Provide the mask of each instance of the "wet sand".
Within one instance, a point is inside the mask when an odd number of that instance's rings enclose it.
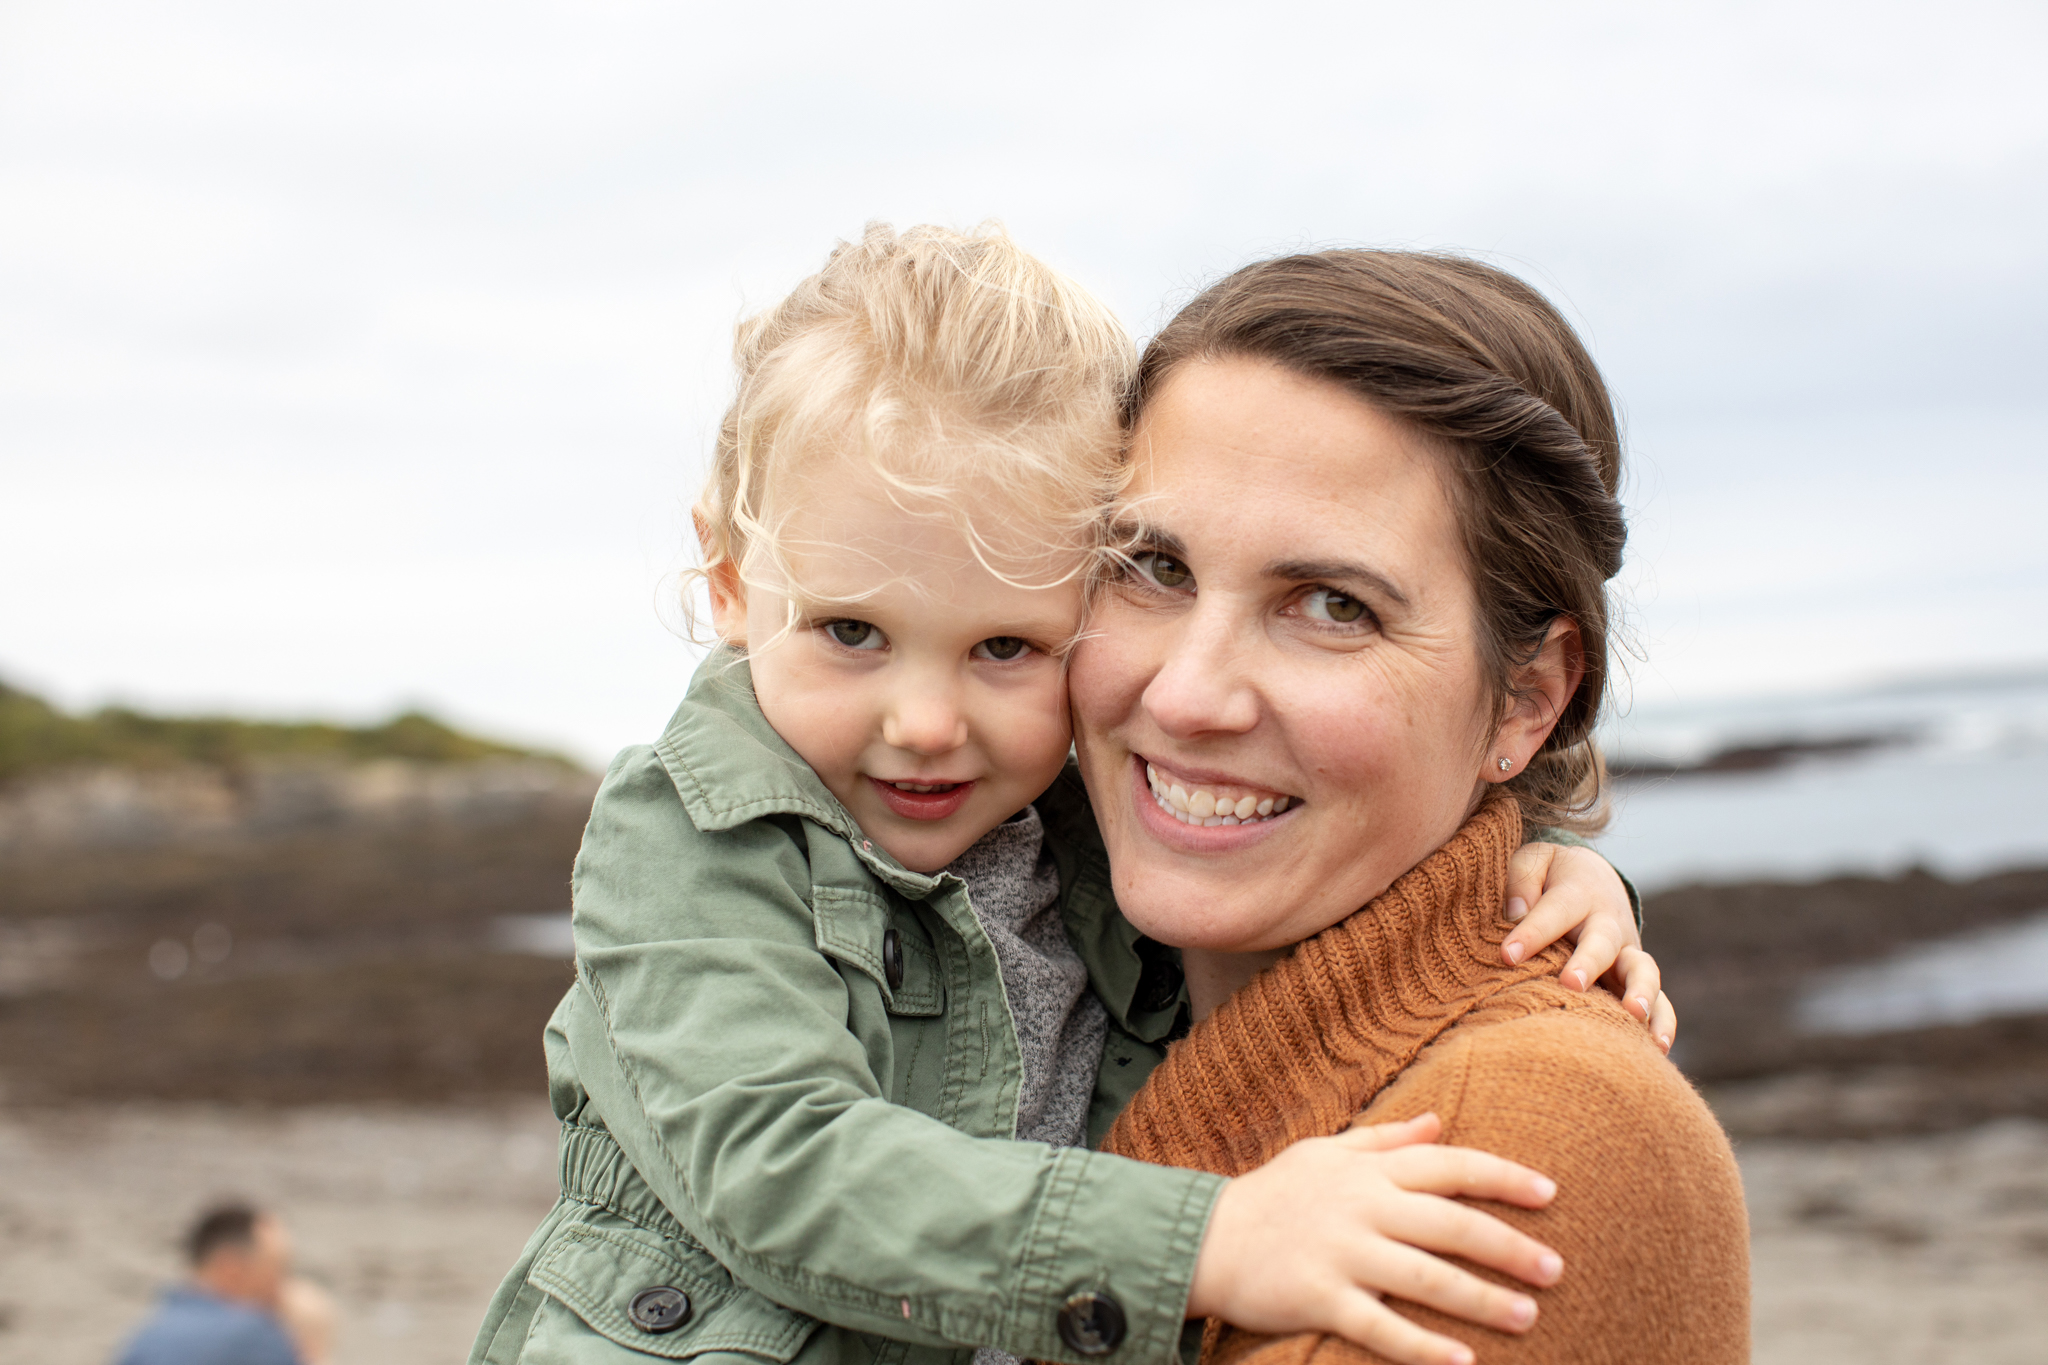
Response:
[[[1839,1141],[1753,1140],[1738,1144],[1751,1216],[1756,1362],[1760,1365],[1941,1365],[2033,1365],[2048,1356],[2048,1126],[2034,1120],[2010,1119],[1944,1134]]]
[[[104,1361],[147,1310],[155,1289],[177,1273],[174,1238],[206,1192],[241,1192],[282,1209],[295,1231],[303,1268],[333,1291],[342,1312],[336,1365],[441,1365],[462,1359],[490,1293],[553,1197],[552,1121],[544,1106],[533,1103],[472,1108],[330,1107],[267,1112],[182,1104],[0,1112],[0,1360]],[[2032,1365],[2048,1338],[2048,1124],[2012,1118],[1957,1132],[1836,1141],[1752,1139],[1739,1144],[1754,1227],[1756,1361],[1761,1365]]]

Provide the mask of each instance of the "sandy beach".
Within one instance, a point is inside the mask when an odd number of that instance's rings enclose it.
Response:
[[[486,1300],[554,1194],[552,1120],[542,1104],[449,1109],[363,1106],[266,1111],[195,1105],[96,1106],[0,1113],[0,1360],[89,1362],[107,1359],[177,1268],[174,1240],[197,1201],[212,1192],[240,1192],[283,1209],[296,1232],[303,1268],[333,1291],[342,1313],[336,1365],[443,1365],[463,1357]],[[2048,1337],[2048,1124],[2011,1118],[1952,1133],[1833,1141],[1751,1139],[1739,1145],[1754,1228],[1756,1360],[1761,1365],[2033,1365]]]
[[[490,1294],[554,1196],[554,1137],[536,1041],[572,972],[553,939],[525,931],[558,927],[581,813],[562,803],[510,819],[306,826],[263,836],[9,856],[0,917],[0,1361],[105,1361],[177,1270],[176,1237],[207,1199],[235,1193],[277,1207],[295,1228],[304,1270],[331,1289],[342,1312],[341,1365],[406,1365],[461,1360]],[[1769,1365],[2038,1362],[2048,1337],[2048,1012],[1835,1035],[1801,1029],[1799,1011],[1810,982],[1951,937],[2031,923],[2048,904],[2048,867],[1953,882],[1927,873],[1672,888],[1649,900],[1650,936],[1683,1019],[1678,1056],[1734,1137],[1747,1181],[1754,1232],[1756,1359]]]
[[[340,1312],[336,1365],[443,1365],[463,1358],[489,1296],[554,1197],[555,1123],[544,1102],[471,1108],[332,1107],[271,1111],[197,1105],[135,1105],[6,1112],[0,1124],[0,1361],[107,1361],[149,1308],[152,1297],[181,1272],[176,1241],[202,1202],[227,1194],[279,1209],[293,1230],[301,1270],[332,1292]]]

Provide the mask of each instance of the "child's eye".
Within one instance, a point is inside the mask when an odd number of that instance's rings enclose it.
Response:
[[[1133,561],[1143,575],[1153,583],[1163,588],[1178,589],[1191,585],[1193,581],[1192,572],[1182,561],[1158,551],[1144,551],[1133,556]]]
[[[1370,617],[1366,605],[1358,599],[1326,587],[1319,587],[1309,591],[1301,600],[1303,614],[1313,619],[1342,624],[1351,624]]]
[[[826,623],[824,629],[833,641],[846,648],[858,650],[875,650],[885,647],[886,638],[879,630],[867,622],[849,619],[841,619]]]
[[[1011,661],[1028,653],[1031,647],[1024,639],[1017,637],[992,637],[978,643],[971,652],[976,657],[1000,661]]]

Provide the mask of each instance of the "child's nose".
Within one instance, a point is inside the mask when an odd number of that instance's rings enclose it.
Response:
[[[963,746],[967,740],[967,726],[964,714],[951,698],[939,692],[920,691],[900,697],[884,720],[883,738],[890,746],[921,754],[934,755],[950,752]]]

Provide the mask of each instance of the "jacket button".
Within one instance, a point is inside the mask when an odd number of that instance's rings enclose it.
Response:
[[[904,963],[899,931],[892,927],[885,931],[882,943],[882,962],[887,983],[892,991],[901,988],[904,978]]]
[[[628,1308],[628,1315],[637,1327],[651,1334],[664,1334],[678,1329],[688,1321],[692,1314],[692,1303],[687,1293],[670,1286],[656,1286],[644,1289],[634,1296]]]
[[[1150,1013],[1166,1010],[1178,1000],[1184,980],[1184,969],[1165,947],[1147,940],[1140,940],[1138,948],[1143,964],[1133,1003],[1140,1010]]]
[[[1126,1334],[1126,1317],[1118,1302],[1106,1293],[1083,1291],[1068,1298],[1057,1315],[1056,1326],[1061,1340],[1074,1352],[1083,1356],[1107,1355],[1120,1344]]]

